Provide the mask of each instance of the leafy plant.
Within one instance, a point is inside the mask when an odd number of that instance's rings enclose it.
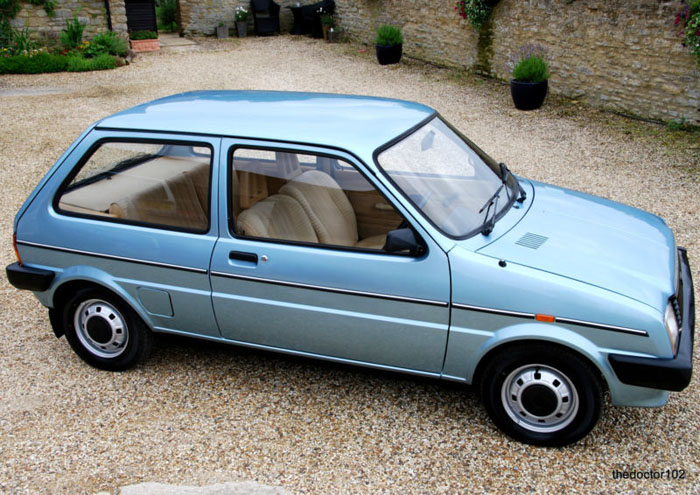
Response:
[[[102,54],[106,54],[123,57],[127,55],[129,50],[128,43],[123,39],[118,37],[116,33],[109,31],[97,35],[90,41],[89,45],[84,51],[85,55],[89,57],[96,57]]]
[[[131,32],[129,36],[131,40],[136,40],[157,39],[158,35],[156,32],[147,30],[141,30],[139,31],[135,31]]]
[[[549,78],[548,66],[546,61],[542,58],[537,56],[533,56],[521,60],[514,69],[512,74],[515,81],[526,82],[543,82]]]
[[[157,3],[156,12],[159,22],[159,29],[161,29],[172,32],[177,31],[178,26],[177,23],[177,0],[159,0]]]
[[[320,21],[322,25],[334,27],[335,25],[335,20],[332,14],[325,13],[320,16]]]
[[[683,0],[680,9],[677,13],[675,19],[675,25],[681,27],[679,34],[682,40],[683,45],[687,47],[691,53],[695,58],[698,65],[700,68],[700,0],[690,0],[690,2]]]
[[[397,27],[392,25],[384,24],[377,31],[376,40],[376,44],[380,46],[392,46],[399,45],[403,43],[403,39],[401,30]]]
[[[469,21],[470,24],[476,29],[480,29],[491,15],[492,7],[487,4],[485,0],[458,0],[455,9],[462,18]]]
[[[86,24],[81,22],[80,21],[77,16],[80,10],[80,9],[74,14],[74,18],[66,20],[66,26],[62,31],[60,35],[60,42],[63,48],[68,51],[78,48],[82,41],[83,33]]]
[[[68,61],[67,57],[59,55],[43,52],[33,56],[21,55],[6,57],[0,57],[0,74],[32,74],[54,72],[60,72],[66,70]]]
[[[25,55],[30,51],[35,49],[37,45],[30,37],[29,28],[17,29],[10,28],[7,39],[4,46],[5,52],[8,56],[15,55]]]
[[[238,22],[247,22],[249,14],[247,10],[244,8],[240,6],[239,6],[235,8],[235,21]]]
[[[49,17],[54,17],[54,12],[56,0],[0,0],[0,48],[4,47],[7,48],[12,40],[12,28],[10,21],[15,18],[17,14],[21,9],[21,1],[24,1],[33,5],[42,6]]]
[[[700,68],[700,7],[698,7],[698,12],[694,13],[687,22],[685,28],[685,44],[689,49],[691,53],[695,58],[698,65]]]
[[[528,43],[519,47],[518,51],[511,55],[506,65],[507,70],[512,73],[513,79],[517,81],[530,82],[541,82],[549,78],[548,63],[548,52],[544,46],[534,43]]]
[[[78,55],[72,55],[67,57],[67,63],[66,70],[70,72],[78,72],[99,70],[114,69],[116,65],[116,58],[107,54],[102,54],[92,59],[84,58]]]

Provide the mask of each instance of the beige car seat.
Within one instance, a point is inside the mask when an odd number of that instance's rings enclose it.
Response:
[[[240,207],[243,211],[237,216],[236,229],[236,234],[255,237],[270,238],[314,243],[318,243],[318,238],[305,212],[295,199],[278,194],[268,197],[267,183],[264,176],[243,171],[238,173]]]
[[[344,191],[330,175],[317,170],[311,170],[303,173],[280,188],[280,193],[296,199],[308,216],[321,243],[345,246],[351,246],[376,249],[381,249],[386,239],[385,235],[374,236],[358,241],[358,235],[357,222],[354,210]]]

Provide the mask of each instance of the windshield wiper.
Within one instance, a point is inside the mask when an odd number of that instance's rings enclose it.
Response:
[[[499,163],[500,170],[501,174],[501,178],[504,184],[507,182],[508,175],[511,175],[518,187],[519,192],[519,196],[517,200],[520,203],[524,202],[526,198],[526,193],[520,183],[504,163]]]
[[[486,214],[481,229],[481,234],[487,236],[491,233],[495,225],[495,221],[497,210],[497,205],[500,193],[505,186],[505,182],[503,182],[496,191],[486,202],[478,212],[481,213],[486,209]],[[489,215],[493,206],[493,212],[491,216]]]

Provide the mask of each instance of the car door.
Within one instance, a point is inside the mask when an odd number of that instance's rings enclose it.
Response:
[[[273,146],[252,141],[224,140],[221,168],[220,193],[219,217],[230,221],[221,223],[220,238],[215,247],[211,263],[211,281],[215,314],[223,336],[230,340],[254,346],[339,360],[438,374],[442,368],[449,322],[449,269],[446,255],[412,220],[408,220],[422,240],[424,248],[421,254],[389,253],[382,250],[385,232],[377,234],[376,225],[370,228],[374,236],[360,238],[359,232],[368,230],[357,218],[353,204],[348,198],[349,188],[364,189],[363,203],[375,201],[377,212],[386,218],[390,207],[395,215],[394,229],[406,220],[402,207],[393,204],[383,186],[369,181],[361,163],[347,154],[308,147]],[[357,174],[356,181],[345,178],[340,182],[355,184],[344,190],[327,170],[340,170]]]

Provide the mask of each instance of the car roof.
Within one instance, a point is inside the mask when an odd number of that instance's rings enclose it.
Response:
[[[431,108],[421,104],[401,100],[364,96],[294,92],[221,90],[217,91],[194,91],[161,98],[117,113],[98,122],[96,127],[126,130],[206,134],[322,145],[345,149],[358,154],[366,154],[409,130],[437,112]]]

